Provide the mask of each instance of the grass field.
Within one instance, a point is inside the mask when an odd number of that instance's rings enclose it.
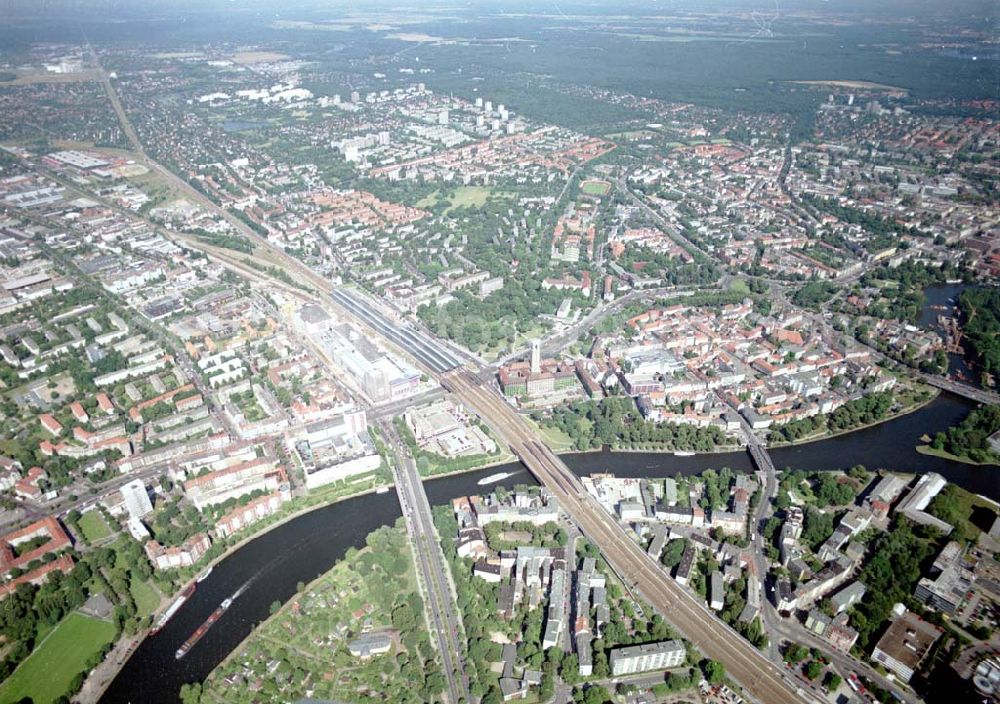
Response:
[[[436,191],[417,202],[415,207],[426,208],[443,201],[448,203],[447,212],[459,207],[469,206],[480,207],[495,193],[495,189],[483,186],[461,186],[454,189],[453,193],[447,194]]]
[[[736,291],[745,295],[750,295],[750,289],[744,281],[740,279],[733,279],[730,285],[730,291]]]
[[[139,616],[145,616],[153,613],[160,602],[160,596],[149,582],[145,582],[135,581],[131,587],[131,592],[137,608]]]
[[[76,613],[72,613],[64,619],[6,681],[0,684],[0,703],[5,704],[16,702],[25,697],[31,697],[35,704],[49,704],[65,693],[74,677],[84,669],[86,661],[114,638],[115,630],[113,624]]]
[[[611,187],[609,183],[603,181],[589,180],[583,182],[581,185],[582,192],[589,195],[605,196],[609,193]]]
[[[565,433],[558,428],[550,427],[543,427],[536,423],[532,419],[531,423],[535,427],[545,443],[555,453],[571,451],[575,449],[574,441]]]
[[[78,523],[80,529],[84,537],[90,544],[103,539],[111,535],[111,529],[107,524],[99,510],[92,510],[83,513]]]

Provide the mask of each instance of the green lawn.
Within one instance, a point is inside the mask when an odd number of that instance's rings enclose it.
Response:
[[[92,543],[99,541],[111,535],[112,532],[100,511],[95,509],[83,513],[78,523],[79,528],[87,542]]]
[[[538,434],[540,435],[547,446],[554,452],[563,452],[570,451],[575,449],[575,443],[568,435],[558,428],[552,427],[543,427],[532,420],[531,422],[537,429]]]
[[[749,295],[751,292],[745,281],[741,279],[733,279],[730,285],[730,291],[736,291],[744,295]]]
[[[0,704],[14,703],[25,697],[31,697],[35,704],[49,704],[65,693],[74,677],[85,668],[86,661],[114,638],[116,628],[110,623],[76,613],[68,615],[0,687]]]
[[[453,195],[445,197],[441,191],[436,191],[417,202],[416,207],[422,208],[431,206],[440,201],[446,200],[448,204],[446,212],[459,207],[470,206],[479,207],[485,204],[489,197],[493,194],[495,189],[484,186],[461,186],[454,189]]]
[[[136,581],[132,583],[130,590],[138,611],[139,616],[145,616],[154,612],[160,602],[160,596],[149,582]]]

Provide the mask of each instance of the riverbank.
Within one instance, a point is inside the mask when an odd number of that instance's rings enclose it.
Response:
[[[885,423],[890,422],[911,414],[924,408],[937,399],[942,390],[933,387],[927,386],[929,397],[923,401],[912,404],[884,418],[868,423],[836,431],[825,430],[793,441],[776,441],[767,443],[769,448],[786,448],[799,446],[840,437],[856,432],[874,428]]]
[[[923,455],[936,457],[950,461],[957,462],[977,467],[995,467],[1000,466],[999,462],[978,462],[964,455],[961,456],[950,453],[945,450],[932,448],[929,444],[915,445],[915,451]]]
[[[315,579],[298,585],[295,593],[279,609],[274,601],[269,608],[270,613],[205,679],[201,701],[208,704],[251,700],[255,673],[277,661],[286,676],[277,680],[269,694],[282,701],[298,701],[307,696],[325,700],[345,700],[351,695],[363,695],[375,688],[388,701],[413,701],[412,691],[422,688],[420,699],[426,701],[436,697],[445,682],[433,673],[441,666],[427,663],[420,653],[432,652],[428,628],[421,617],[415,569],[404,524],[399,520],[392,526],[382,526],[366,536],[364,548],[351,551]],[[356,657],[349,652],[347,643],[368,632],[388,634],[390,654]]]
[[[462,474],[479,471],[516,462],[518,459],[514,454],[508,451],[504,451],[488,462],[471,467],[441,472],[420,473],[421,480],[437,479],[451,477]],[[387,486],[394,486],[393,482]]]
[[[152,615],[152,622],[186,589],[197,582],[198,577],[233,555],[251,543],[295,520],[314,512],[330,507],[347,500],[373,494],[383,487],[391,487],[395,484],[372,483],[372,485],[354,492],[341,494],[332,493],[332,498],[323,497],[314,504],[309,504],[287,514],[280,515],[272,522],[261,521],[258,530],[253,530],[231,545],[207,563],[190,568],[195,573],[169,595],[163,595],[159,605]],[[89,704],[98,702],[126,664],[129,656],[151,635],[151,627],[138,634],[121,638],[115,645],[115,653],[121,650],[123,644],[127,644],[126,651],[112,670],[105,667],[94,669],[81,690],[80,704]],[[99,684],[90,684],[93,677],[101,677]],[[102,666],[109,662],[110,658],[105,660]]]

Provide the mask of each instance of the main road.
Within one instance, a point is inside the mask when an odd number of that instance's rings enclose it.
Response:
[[[437,643],[447,684],[450,704],[457,704],[461,701],[469,701],[469,681],[464,662],[463,650],[459,637],[461,621],[448,577],[448,566],[438,541],[430,506],[415,464],[389,422],[384,422],[381,427],[395,454],[394,469],[396,490],[414,554],[418,574],[423,587],[427,603],[428,623],[432,630],[432,637]]]
[[[601,506],[588,495],[579,479],[550,449],[537,439],[533,429],[501,398],[492,390],[484,387],[478,377],[461,368],[441,376],[442,384],[471,409],[505,441],[540,482],[553,492],[561,506],[626,582],[644,598],[705,655],[724,664],[729,675],[738,682],[756,699],[767,704],[781,704],[816,699],[812,693],[787,683],[781,669],[776,667],[742,637],[709,612],[707,608],[672,580]]]

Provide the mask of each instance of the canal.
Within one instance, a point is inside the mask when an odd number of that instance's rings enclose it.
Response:
[[[381,525],[392,523],[401,515],[394,492],[356,497],[311,512],[263,534],[220,562],[163,630],[142,642],[100,701],[109,704],[153,704],[178,702],[178,690],[183,683],[204,680],[214,667],[250,633],[254,625],[268,618],[270,603],[290,599],[299,582],[307,583],[326,571],[352,547],[363,547],[366,535]],[[919,473],[933,471],[969,490],[998,500],[1000,489],[995,467],[976,467],[915,452],[921,434],[937,432],[961,420],[974,404],[951,394],[943,394],[924,408],[880,425],[838,437],[772,451],[776,466],[816,470],[837,470],[863,463],[867,468]],[[621,476],[648,477],[698,474],[706,468],[728,467],[746,472],[752,468],[744,451],[679,457],[668,454],[595,452],[563,456],[578,475],[609,471]],[[445,503],[455,497],[489,490],[476,484],[480,478],[502,471],[513,473],[499,484],[507,486],[535,481],[518,462],[511,464],[425,482],[431,504]],[[248,589],[181,661],[174,658],[174,652],[222,601],[246,583]]]

